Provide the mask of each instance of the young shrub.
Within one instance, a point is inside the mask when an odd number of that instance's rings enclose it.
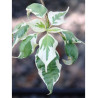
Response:
[[[16,58],[22,59],[27,57],[32,54],[37,46],[39,46],[39,47],[35,56],[35,60],[36,66],[38,70],[38,72],[40,76],[46,85],[49,91],[49,95],[50,94],[52,93],[54,84],[57,82],[60,76],[60,73],[62,65],[60,64],[59,59],[59,55],[57,51],[56,50],[57,44],[58,46],[58,41],[50,34],[53,33],[59,33],[62,38],[62,39],[64,42],[64,44],[65,52],[68,57],[68,59],[62,61],[67,65],[71,65],[77,60],[78,56],[78,50],[75,44],[78,43],[84,43],[77,38],[75,36],[71,31],[65,30],[58,27],[60,25],[63,23],[64,23],[64,18],[67,13],[69,9],[69,6],[66,11],[62,11],[58,12],[59,11],[54,12],[50,11],[49,14],[47,8],[45,7],[43,2],[41,0],[42,4],[34,3],[30,5],[26,8],[27,13],[27,17],[29,17],[30,13],[33,13],[39,19],[36,19],[26,22],[20,24],[16,26],[14,30],[13,31],[13,48],[20,40],[21,42],[19,48],[20,52],[18,57]],[[36,42],[38,34],[43,33],[41,32],[46,32],[46,36],[45,34],[39,41],[39,43]],[[36,32],[33,34],[27,34],[29,28]]]

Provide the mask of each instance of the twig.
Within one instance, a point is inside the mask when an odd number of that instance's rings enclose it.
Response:
[[[43,0],[42,0],[39,1],[41,2],[44,7],[45,5]]]
[[[63,36],[59,31],[58,33],[62,38]]]
[[[46,19],[47,29],[50,25],[48,18],[48,14],[46,12]],[[44,7],[45,5],[45,4],[43,0],[40,0],[41,3]]]

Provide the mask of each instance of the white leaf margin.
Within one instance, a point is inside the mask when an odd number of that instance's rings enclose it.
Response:
[[[58,33],[63,31],[67,31],[58,27],[53,27],[46,30],[48,31],[46,32],[51,33]]]
[[[29,36],[33,36],[36,35],[36,37],[33,37],[30,42],[31,42],[32,50],[32,54],[34,51],[36,46],[38,45],[36,41],[37,41],[37,34],[35,33],[33,34],[29,34]]]
[[[39,19],[35,19],[27,23],[31,28],[33,31],[41,33],[46,31],[46,26],[43,20]],[[41,22],[44,26],[44,28],[37,27],[38,23],[39,25]]]
[[[51,25],[55,25],[56,26],[60,25],[64,23],[64,19],[65,15],[68,11],[69,10],[69,6],[66,11],[58,11],[60,12],[56,11],[56,12],[51,11],[48,13],[48,17],[51,24]],[[60,20],[56,20],[57,23],[53,23],[53,17],[58,14],[60,13],[65,13],[63,16],[61,16]]]
[[[27,15],[28,17],[30,13],[31,13],[35,15],[39,18],[43,18],[46,14],[47,12],[47,8],[41,4],[37,3],[33,3],[33,4],[37,4],[45,8],[46,10],[46,11],[42,16],[38,15],[39,13],[33,11],[32,13],[32,9],[28,8],[28,7],[27,5],[26,12],[27,10]],[[31,3],[31,5],[32,5],[32,4]],[[29,4],[29,6],[30,6],[30,5]]]
[[[12,46],[13,49],[17,43],[21,40],[23,40],[27,37],[27,33],[29,29],[29,26],[27,30],[21,38],[17,38],[19,37],[17,35],[16,40],[15,42]],[[13,30],[12,34],[13,34],[17,33],[19,29],[24,26],[29,25],[26,23],[22,23],[21,22],[20,27],[18,30],[18,28],[14,30]]]
[[[54,60],[56,61],[56,65],[59,70],[59,76],[57,80],[53,82],[53,87],[58,80],[59,80],[60,76],[60,74],[62,66],[59,61],[59,59]],[[43,81],[46,85],[47,88],[47,83],[46,83],[42,74],[42,70],[40,70],[37,66],[36,58],[38,55],[38,53],[36,53],[35,58],[35,63],[38,70],[38,73],[40,77],[41,77]],[[57,54],[59,56],[58,52],[56,51],[55,51]],[[48,94],[49,95],[51,92]],[[56,57],[55,56],[55,58],[56,58]]]
[[[50,50],[48,54],[49,54],[48,58],[48,62],[46,59],[46,49],[45,51],[43,46],[40,50],[41,45],[43,40],[47,35],[46,35],[40,39],[39,44],[39,48],[38,57],[42,60],[45,65],[45,70],[47,73],[47,68],[49,63],[56,57],[56,52],[55,54],[56,48],[58,44],[57,40],[55,39],[54,38],[51,34],[48,34],[49,37],[50,35],[51,39],[52,37],[54,41],[55,41],[53,45],[53,47],[49,47]],[[43,52],[43,50],[44,50],[44,51]]]
[[[32,54],[34,51],[36,46],[38,45],[36,41],[37,41],[37,35],[35,32],[34,34],[30,34],[26,37],[32,36],[32,40],[31,38],[30,42],[32,47]],[[36,38],[34,37],[33,36],[36,35]]]

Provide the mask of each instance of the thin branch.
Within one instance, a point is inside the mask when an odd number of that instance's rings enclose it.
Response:
[[[58,33],[62,38],[63,36],[59,31]]]
[[[47,27],[51,26],[50,25],[48,18],[48,14],[46,12],[46,18],[45,16],[46,20],[46,23],[48,23]],[[43,0],[40,0],[41,3],[44,7],[45,5],[45,4]]]
[[[41,2],[44,7],[45,5],[43,0],[42,0],[39,1]]]

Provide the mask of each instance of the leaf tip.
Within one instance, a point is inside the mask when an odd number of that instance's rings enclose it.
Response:
[[[62,60],[64,64],[68,65],[72,65],[73,63],[72,59],[66,60],[62,59],[64,60]]]
[[[13,57],[11,58],[19,58],[17,57],[11,56]]]
[[[81,43],[85,45],[86,44],[82,41]]]
[[[31,9],[26,8],[27,13],[27,17],[29,17],[29,16],[32,11]]]
[[[69,10],[69,5],[66,11],[67,13]]]
[[[50,90],[50,92],[46,95],[51,95],[52,94],[52,90]]]

